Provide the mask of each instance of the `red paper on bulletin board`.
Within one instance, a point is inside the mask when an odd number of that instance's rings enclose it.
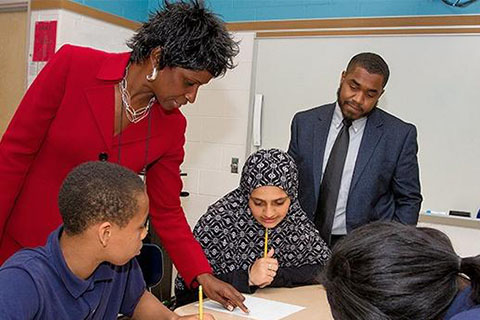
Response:
[[[34,41],[33,56],[32,61],[48,61],[52,57],[55,52],[56,41],[57,21],[37,21],[35,24],[35,34]]]

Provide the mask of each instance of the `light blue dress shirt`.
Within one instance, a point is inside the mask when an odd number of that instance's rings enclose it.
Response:
[[[349,191],[353,175],[355,164],[365,128],[367,117],[363,117],[352,122],[349,132],[350,137],[348,150],[343,171],[339,193],[335,213],[332,229],[332,235],[344,235],[347,233],[346,228],[346,208]],[[342,127],[343,115],[337,101],[335,108],[328,135],[322,169],[322,179],[334,143],[340,130]]]

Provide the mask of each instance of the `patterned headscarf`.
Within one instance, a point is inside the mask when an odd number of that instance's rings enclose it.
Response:
[[[239,187],[210,206],[207,212],[200,219],[194,229],[194,235],[203,248],[215,274],[220,274],[232,272],[236,270],[247,270],[254,262],[263,255],[265,228],[253,216],[248,204],[251,192],[258,187],[267,186],[277,186],[286,192],[291,201],[286,217],[275,227],[269,230],[269,240],[268,247],[276,249],[274,256],[278,261],[280,267],[299,267],[309,264],[325,264],[330,255],[330,251],[312,222],[307,218],[306,213],[302,210],[298,201],[298,171],[294,159],[286,153],[278,149],[258,150],[248,158],[244,166]]]

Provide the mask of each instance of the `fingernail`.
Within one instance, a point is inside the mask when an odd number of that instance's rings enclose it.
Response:
[[[232,305],[228,305],[227,308],[229,311],[233,311],[234,307]]]

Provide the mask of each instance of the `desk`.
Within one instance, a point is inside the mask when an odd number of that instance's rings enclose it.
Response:
[[[292,288],[270,288],[258,289],[253,296],[302,306],[307,308],[282,319],[287,320],[303,320],[308,319],[333,320],[328,302],[325,289],[320,285],[310,285],[312,286],[307,286]],[[236,320],[247,319],[249,318],[236,316],[220,312],[216,312],[209,309],[204,309],[204,311],[213,314],[216,320]],[[198,313],[198,307],[195,307],[196,302],[195,302],[176,309],[175,312],[180,315],[194,314]]]
[[[446,215],[436,215],[434,214],[430,215],[424,214],[420,214],[418,222],[445,225],[460,227],[467,228],[476,229],[480,230],[480,219],[466,217],[462,217]]]
[[[437,229],[445,233],[450,239],[457,254],[462,257],[475,256],[480,253],[480,244],[477,240],[480,236],[480,219],[451,216],[428,215],[420,214],[419,219],[418,226]]]

